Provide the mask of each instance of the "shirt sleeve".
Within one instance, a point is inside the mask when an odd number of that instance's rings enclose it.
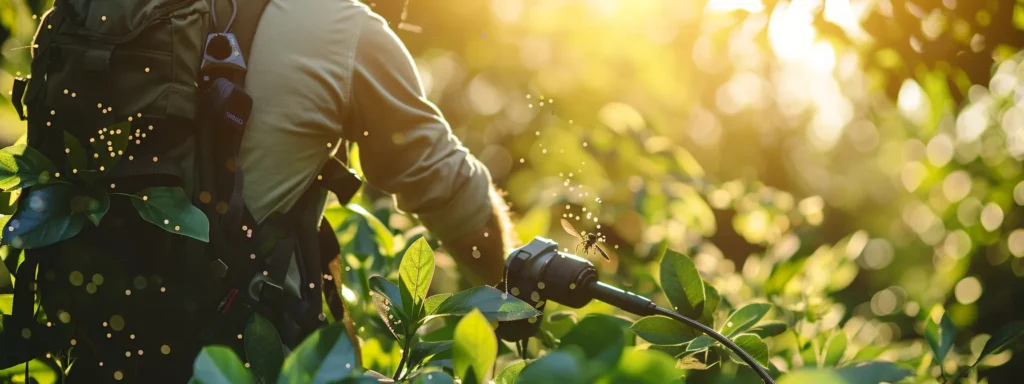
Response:
[[[364,24],[355,51],[350,104],[346,111],[345,136],[358,144],[361,165],[368,183],[376,188],[394,195],[399,210],[415,214],[428,229],[444,241],[458,239],[484,227],[491,216],[492,209],[489,194],[491,179],[486,167],[467,150],[454,135],[438,108],[425,97],[416,68],[409,52],[380,17],[371,15]]]

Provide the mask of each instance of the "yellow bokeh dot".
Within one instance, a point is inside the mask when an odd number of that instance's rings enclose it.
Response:
[[[120,371],[115,371],[113,375],[114,379],[119,381],[123,379],[123,373]],[[103,364],[101,363],[100,363],[101,365]]]
[[[115,331],[120,331],[124,329],[125,322],[123,317],[119,315],[112,315],[109,321],[110,327]]]
[[[160,350],[162,354],[167,355],[171,352],[170,346],[165,344],[161,346]]]
[[[74,286],[81,286],[84,280],[84,277],[82,273],[78,271],[74,271],[70,273],[69,278],[70,283]]]

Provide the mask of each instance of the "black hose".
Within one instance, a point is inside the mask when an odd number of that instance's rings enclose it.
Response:
[[[592,298],[605,302],[621,309],[640,316],[663,315],[697,329],[713,338],[739,355],[742,360],[755,371],[765,384],[775,384],[769,373],[745,351],[725,336],[699,322],[673,311],[658,306],[648,298],[635,294],[601,282],[592,280],[586,287]]]
[[[681,322],[691,327],[698,329],[727,347],[737,354],[750,368],[754,370],[765,384],[775,384],[775,382],[764,368],[758,363],[745,351],[725,336],[717,332],[703,324],[673,311],[660,307],[654,307],[657,313]]]

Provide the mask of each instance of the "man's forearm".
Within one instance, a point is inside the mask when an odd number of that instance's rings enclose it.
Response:
[[[507,206],[501,196],[495,189],[491,187],[490,196],[492,209],[491,217],[482,229],[460,239],[446,242],[445,247],[460,267],[460,271],[468,281],[474,285],[484,284],[493,286],[501,282],[505,255],[515,246],[514,233],[509,219]]]

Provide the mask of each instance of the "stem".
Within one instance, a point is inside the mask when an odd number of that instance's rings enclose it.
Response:
[[[109,195],[118,195],[130,197],[138,199],[141,199],[141,197],[131,194],[124,193],[118,192],[108,192]]]
[[[404,367],[408,357],[410,349],[407,341],[406,345],[403,349],[401,358],[393,378],[396,381],[400,379],[402,375]],[[410,339],[407,335],[407,340]]]

